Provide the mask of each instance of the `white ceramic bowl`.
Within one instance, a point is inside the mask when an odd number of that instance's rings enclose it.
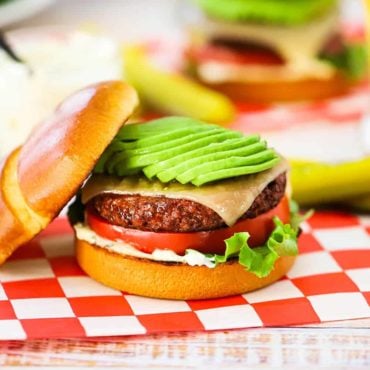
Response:
[[[21,20],[31,16],[43,10],[56,0],[12,0],[1,5],[0,6],[0,27],[4,27]]]

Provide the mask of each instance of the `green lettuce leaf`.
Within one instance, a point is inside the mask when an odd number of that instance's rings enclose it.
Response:
[[[247,242],[249,238],[249,233],[243,232],[238,232],[240,233],[236,233],[231,237],[225,240],[226,247],[225,254],[223,255],[214,255],[214,259],[216,264],[219,263],[224,263],[230,258],[237,256],[240,252],[243,245],[247,245]]]
[[[275,216],[274,221],[275,227],[269,238],[265,244],[270,251],[274,251],[279,256],[293,256],[298,254],[297,240],[298,230],[293,228],[290,224],[284,224]]]
[[[232,258],[238,258],[239,263],[247,270],[253,273],[257,276],[261,278],[270,274],[277,259],[282,256],[294,256],[298,254],[298,246],[297,241],[300,223],[310,217],[313,213],[312,209],[303,215],[300,214],[298,205],[293,200],[290,205],[291,211],[291,219],[290,224],[283,224],[279,218],[275,217],[273,220],[275,226],[270,236],[264,245],[252,248],[248,245],[249,233],[245,232],[236,233],[231,237],[225,240],[226,248],[224,255],[206,255],[216,264],[223,263]]]
[[[266,246],[255,248],[251,248],[247,245],[244,245],[241,250],[239,257],[239,263],[244,266],[246,270],[253,273],[260,278],[267,276],[273,269],[275,263],[279,256],[274,250],[269,250]]]
[[[367,72],[368,58],[366,47],[364,44],[357,43],[359,44],[354,44],[350,46],[347,46],[347,70],[350,78],[354,80],[360,80],[364,78]]]
[[[239,263],[249,271],[260,277],[267,276],[272,270],[277,259],[281,256],[293,256],[298,253],[297,238],[297,230],[294,230],[291,225],[287,224],[284,225],[276,216],[274,220],[275,227],[269,238],[263,246],[252,248],[248,245],[249,233],[245,232],[236,233],[225,241],[226,245],[225,255],[215,255],[214,260],[216,264],[225,262],[232,257],[238,257]]]
[[[302,214],[300,213],[299,206],[297,202],[293,200],[290,200],[290,225],[291,225],[293,229],[298,231],[300,224],[308,219],[313,215],[314,211],[313,209],[308,210],[306,213]]]
[[[340,52],[330,53],[325,52],[319,57],[323,60],[333,65],[337,68],[343,71],[351,80],[358,81],[363,79],[366,77],[367,69],[367,61],[368,57],[366,49],[366,44],[358,42],[356,43],[347,43]]]

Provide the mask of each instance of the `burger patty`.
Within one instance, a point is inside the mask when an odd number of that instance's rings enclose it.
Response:
[[[269,55],[275,59],[275,64],[284,64],[285,62],[283,58],[272,48],[262,44],[249,41],[242,40],[230,39],[216,38],[211,41],[211,45],[218,47],[223,48],[235,53],[260,53]]]
[[[167,198],[163,196],[153,197],[137,195],[122,195],[107,193],[99,195],[91,200],[92,205],[98,214],[111,224],[121,226],[127,228],[158,232],[189,232],[204,231],[222,228],[227,226],[219,215],[211,209],[201,204],[190,200]],[[267,185],[263,191],[256,198],[251,206],[240,219],[253,218],[274,208],[279,202],[285,193],[286,179],[286,174],[283,173]]]

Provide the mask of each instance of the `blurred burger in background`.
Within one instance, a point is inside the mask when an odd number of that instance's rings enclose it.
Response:
[[[204,16],[191,30],[191,43],[186,52],[189,71],[203,83],[223,92],[235,100],[264,102],[310,100],[322,99],[346,93],[356,83],[364,79],[366,72],[366,54],[364,45],[361,40],[355,42],[346,40],[342,33],[339,10],[339,0],[292,0],[288,1],[278,0],[196,0]]]

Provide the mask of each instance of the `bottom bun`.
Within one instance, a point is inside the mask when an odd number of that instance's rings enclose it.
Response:
[[[229,262],[221,264],[214,268],[209,268],[205,266],[191,266],[183,264],[160,262],[132,257],[118,254],[77,239],[76,244],[76,251],[77,259],[82,269],[94,279],[110,287],[132,294],[156,298],[173,299],[202,299],[222,297],[245,293],[268,285],[284,276],[293,264],[295,257],[282,257],[277,260],[274,270],[267,277],[259,278],[246,270],[236,261]]]
[[[332,78],[326,80],[318,79],[309,79],[293,81],[282,80],[274,81],[254,81],[249,83],[233,82],[218,84],[209,84],[208,86],[223,93],[236,101],[269,103],[274,102],[288,102],[310,100],[319,100],[347,94],[351,86],[347,78],[339,73]]]

